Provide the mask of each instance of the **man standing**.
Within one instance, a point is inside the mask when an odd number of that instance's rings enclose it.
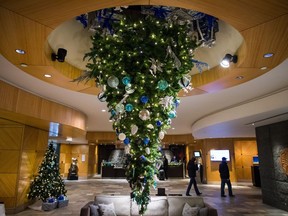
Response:
[[[198,170],[198,165],[195,163],[196,159],[197,158],[193,157],[189,160],[187,167],[188,173],[190,180],[189,184],[186,191],[186,196],[191,196],[190,194],[190,190],[192,186],[192,184],[194,185],[194,189],[197,195],[200,196],[202,193],[198,191],[197,183],[195,179],[196,175],[196,171]]]
[[[232,188],[230,180],[230,176],[229,169],[227,164],[226,159],[225,157],[222,157],[222,161],[219,165],[219,170],[221,181],[221,197],[226,197],[224,189],[225,189],[225,184],[227,184],[228,188],[229,195],[230,197],[234,197],[233,193],[232,192]]]
[[[165,154],[164,156],[163,167],[165,175],[166,180],[168,180],[168,160]]]

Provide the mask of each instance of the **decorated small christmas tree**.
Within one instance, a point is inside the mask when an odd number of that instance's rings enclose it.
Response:
[[[43,160],[40,167],[39,168],[38,174],[33,181],[30,186],[30,190],[28,194],[28,199],[40,198],[44,203],[45,202],[50,198],[56,198],[61,197],[66,194],[65,185],[63,180],[60,175],[59,170],[58,157],[53,146],[53,142],[51,142],[48,147]]]

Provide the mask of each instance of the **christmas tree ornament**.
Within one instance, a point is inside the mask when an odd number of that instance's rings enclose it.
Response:
[[[150,120],[150,114],[149,110],[145,109],[144,109],[140,111],[139,114],[139,118],[144,121],[148,120],[149,118]]]
[[[118,136],[118,139],[122,141],[125,140],[126,136],[124,133],[120,133]]]
[[[143,140],[144,145],[148,145],[150,141],[151,140],[147,137],[146,136]]]
[[[127,145],[130,143],[130,139],[127,137],[126,137],[123,142],[126,146]]]
[[[98,95],[98,97],[99,101],[104,102],[106,101],[107,97],[105,93],[104,92],[100,92]]]
[[[157,120],[156,122],[156,126],[159,127],[161,127],[162,123],[160,120]]]
[[[161,98],[159,104],[161,104],[162,105],[164,109],[168,109],[170,107],[173,102],[173,98],[175,97],[172,96],[166,96],[163,98]]]
[[[146,104],[148,101],[149,100],[147,96],[141,96],[140,101],[144,104]]]
[[[181,88],[187,88],[189,85],[191,80],[191,76],[190,75],[186,75],[184,76],[179,80],[178,84],[179,84]]]
[[[107,84],[112,88],[117,88],[117,87],[119,84],[119,79],[118,78],[114,76],[110,76],[107,81]]]
[[[122,113],[126,112],[125,111],[124,105],[122,104],[117,104],[115,108],[116,112],[121,114]]]
[[[127,94],[132,94],[135,90],[134,88],[133,90],[131,84],[127,84],[125,87],[125,90]]]
[[[131,134],[134,135],[136,134],[138,130],[138,126],[133,124],[131,126]]]
[[[177,111],[173,110],[169,112],[168,115],[170,119],[171,119],[176,117],[176,112]]]
[[[180,100],[179,99],[175,99],[174,102],[174,107],[177,108],[178,108],[179,104],[180,104]]]
[[[147,147],[145,149],[146,154],[150,155],[148,154],[150,154],[150,149],[151,148]]]
[[[131,112],[133,109],[133,105],[131,104],[127,104],[125,105],[125,109],[127,112]]]
[[[122,82],[126,87],[129,83],[130,85],[131,79],[132,78],[128,76],[124,76],[126,77],[123,77]]]
[[[167,81],[165,80],[162,80],[158,81],[157,88],[158,86],[158,90],[159,88],[162,92],[163,91],[167,88],[168,88],[169,85]]]
[[[147,127],[149,129],[154,129],[154,126],[152,124],[148,124]]]
[[[161,141],[163,139],[165,135],[165,132],[164,131],[160,131],[158,136]]]

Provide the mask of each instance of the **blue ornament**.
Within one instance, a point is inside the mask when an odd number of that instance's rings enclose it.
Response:
[[[125,145],[128,145],[130,143],[130,139],[126,137],[123,142],[124,142]]]
[[[156,121],[156,126],[159,127],[162,125],[162,122],[159,120]]]
[[[60,195],[58,198],[59,202],[60,201],[65,199],[65,196],[64,195]]]
[[[164,91],[168,86],[168,82],[165,80],[161,80],[157,82],[159,83],[157,85],[160,90]]]
[[[148,101],[149,100],[147,96],[142,96],[140,99],[140,101],[144,104],[146,104]]]
[[[143,155],[141,155],[140,158],[141,161],[143,162],[147,161],[147,158]]]
[[[54,198],[48,198],[48,203],[52,203],[56,200]]]
[[[129,76],[125,76],[124,78],[123,76],[122,82],[125,86],[131,83],[131,78]]]
[[[179,99],[175,99],[174,101],[174,105],[177,109],[178,105],[179,107],[180,101]]]
[[[176,117],[176,111],[170,111],[168,114],[169,118],[171,119]]]
[[[149,145],[148,144],[150,141],[151,140],[147,137],[146,136],[143,140],[143,142],[145,145]]]
[[[125,108],[127,112],[131,112],[133,109],[133,105],[131,104],[126,104]]]

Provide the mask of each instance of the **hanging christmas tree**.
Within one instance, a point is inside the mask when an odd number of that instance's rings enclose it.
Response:
[[[157,183],[158,164],[161,156],[161,150],[160,145],[166,131],[170,127],[172,119],[176,117],[176,109],[180,102],[177,94],[182,88],[186,91],[191,89],[190,82],[191,78],[189,74],[193,66],[193,53],[197,47],[212,43],[214,40],[216,19],[210,16],[177,8],[129,6],[131,7],[103,9],[89,14],[87,21],[85,16],[81,16],[81,23],[88,24],[95,33],[92,39],[92,46],[90,50],[84,57],[90,60],[86,66],[87,70],[74,81],[84,81],[95,80],[97,85],[102,88],[102,92],[97,96],[99,100],[107,103],[115,131],[119,140],[124,143],[127,156],[126,176],[132,190],[132,198],[138,204],[140,215],[144,214],[150,199],[150,187],[156,187]],[[206,30],[202,32],[198,19],[201,19]]]
[[[64,195],[66,195],[65,185],[63,180],[60,175],[59,170],[58,157],[53,146],[53,142],[50,142],[48,148],[46,152],[43,160],[39,168],[38,174],[33,181],[30,186],[30,190],[28,194],[28,199],[40,198],[44,203],[45,202],[50,198],[55,199]]]

